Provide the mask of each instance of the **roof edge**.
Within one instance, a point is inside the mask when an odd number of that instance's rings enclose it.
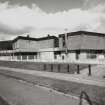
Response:
[[[105,33],[92,32],[86,31],[77,31],[73,32],[67,33],[66,32],[67,36],[74,36],[83,34],[91,36],[98,36],[105,37]],[[61,37],[65,35],[65,33],[63,34],[59,34],[59,37]]]

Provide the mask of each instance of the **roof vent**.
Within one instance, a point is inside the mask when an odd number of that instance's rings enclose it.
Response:
[[[28,33],[27,36],[28,39],[30,37]]]
[[[49,33],[47,36],[50,37]]]

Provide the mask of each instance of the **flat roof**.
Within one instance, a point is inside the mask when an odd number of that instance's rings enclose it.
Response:
[[[75,31],[77,32],[73,32],[67,33],[67,37],[70,36],[74,36],[84,34],[90,36],[94,36],[105,37],[105,33],[100,33],[94,32],[82,31]],[[59,37],[63,37],[65,34],[66,33],[62,34],[59,34]]]

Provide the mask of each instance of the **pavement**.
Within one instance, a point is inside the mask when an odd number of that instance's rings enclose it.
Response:
[[[55,79],[63,80],[75,82],[80,83],[92,85],[98,86],[105,87],[105,78],[99,78],[92,76],[77,74],[66,74],[62,73],[48,72],[43,71],[29,70],[22,69],[12,68],[4,67],[0,67],[1,70],[5,70],[10,71],[18,72],[26,74],[29,74],[37,76],[41,76]]]
[[[105,65],[96,65],[98,66],[93,66],[91,70],[92,76],[92,77],[96,78],[100,78],[100,79],[104,77],[105,75]],[[82,76],[86,76],[88,73],[88,68],[84,68],[86,69],[80,71],[80,72]]]
[[[38,86],[25,82],[18,80],[8,77],[1,75],[0,76],[0,96],[4,97],[2,98],[4,99],[11,105],[77,105],[79,104],[79,100],[70,96],[66,96],[65,94],[61,94],[53,90],[52,90]],[[85,101],[83,105],[88,105]]]

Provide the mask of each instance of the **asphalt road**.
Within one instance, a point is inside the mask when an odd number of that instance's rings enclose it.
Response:
[[[0,96],[1,96],[6,99],[7,102],[11,105],[78,105],[79,101],[79,100],[63,94],[61,94],[55,91],[41,87],[33,85],[29,83],[27,83],[23,81],[18,80],[8,77],[1,75],[0,76]]]

